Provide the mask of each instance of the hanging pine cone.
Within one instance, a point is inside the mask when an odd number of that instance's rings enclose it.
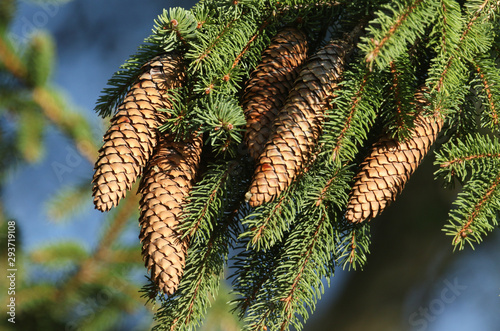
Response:
[[[167,95],[167,90],[181,86],[184,80],[185,75],[180,56],[175,54],[167,54],[156,57],[142,67],[142,73],[129,91],[122,104],[118,107],[118,111],[111,120],[110,126],[104,136],[104,143],[99,152],[99,156],[95,165],[95,171],[93,179],[93,193],[95,207],[101,211],[107,211],[118,204],[119,200],[124,197],[142,171],[157,143],[157,129],[165,120],[166,114],[156,110],[164,108],[171,109],[172,105]]]
[[[308,60],[305,66],[301,71],[290,93],[284,106],[273,124],[274,129],[270,139],[259,159],[249,191],[247,195],[249,204],[255,207],[272,200],[290,185],[292,181],[302,170],[304,164],[310,156],[312,150],[320,134],[324,116],[323,113],[341,77],[347,55],[352,48],[352,44],[344,41],[335,41],[326,45]]]
[[[373,145],[370,155],[361,163],[361,170],[356,176],[354,185],[350,195],[345,216],[348,221],[355,223],[359,223],[365,220],[369,220],[380,214],[402,191],[407,181],[420,164],[434,142],[443,125],[443,119],[438,115],[425,117],[420,113],[426,102],[420,91],[415,98],[417,103],[416,108],[418,114],[415,121],[415,126],[408,140],[399,142],[387,136],[383,137]]]
[[[157,147],[145,170],[140,185],[139,191],[142,195],[140,202],[140,238],[142,245],[142,254],[145,265],[150,273],[153,280],[164,293],[172,295],[175,291],[183,274],[188,246],[188,239],[181,240],[181,234],[178,227],[182,214],[182,205],[194,182],[200,159],[202,140],[200,136],[195,136],[187,141],[175,142],[171,136],[161,137]]]
[[[261,62],[252,73],[246,87],[242,100],[243,109],[247,120],[245,138],[249,153],[254,159],[258,159],[271,133],[271,125],[284,103],[302,64],[306,60],[308,47],[306,37],[304,33],[294,28],[285,28],[272,38],[269,46],[263,52]]]

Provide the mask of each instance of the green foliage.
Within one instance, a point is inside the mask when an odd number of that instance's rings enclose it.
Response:
[[[243,112],[236,99],[228,97],[220,96],[212,98],[210,94],[209,100],[204,103],[205,111],[197,110],[200,114],[197,122],[208,135],[208,141],[214,150],[216,154],[223,154],[228,153],[234,157],[236,154],[236,147],[241,143],[242,139],[243,128],[246,122]]]
[[[386,110],[382,109],[381,113],[384,117],[385,129],[390,136],[399,140],[407,139],[411,136],[410,132],[414,127],[413,123],[416,116],[415,105],[415,95],[417,79],[414,72],[415,68],[412,64],[409,55],[404,53],[401,57],[395,60],[390,63],[390,72],[387,83],[391,86],[386,96],[384,96],[384,102],[382,107],[390,107]]]
[[[5,317],[0,323],[0,330],[16,329],[23,330],[39,329],[50,330],[80,329],[97,330],[117,329],[122,325],[124,316],[140,311],[144,304],[136,290],[143,284],[137,280],[137,269],[141,270],[138,244],[135,240],[133,245],[117,244],[128,221],[134,216],[133,225],[136,230],[136,218],[137,200],[125,199],[117,212],[110,213],[103,223],[101,238],[95,247],[88,248],[86,243],[71,241],[67,238],[38,246],[26,251],[23,229],[33,220],[16,220],[15,239],[15,256],[16,278],[15,295],[9,294],[16,299],[16,324],[9,323]],[[17,6],[17,1],[0,1],[0,157],[0,179],[3,184],[18,185],[19,177],[11,170],[23,167],[29,171],[29,162],[39,161],[44,155],[46,140],[44,136],[48,128],[61,134],[68,149],[61,150],[69,164],[85,166],[86,159],[93,163],[99,146],[93,138],[93,129],[81,110],[72,105],[61,89],[54,87],[51,81],[55,57],[55,46],[48,32],[33,31],[26,43],[14,44],[10,34],[10,24]],[[62,187],[55,197],[41,196],[48,206],[50,217],[58,218],[65,217],[70,221],[75,220],[74,213],[84,210],[89,201],[89,182],[86,178],[84,186]],[[12,221],[5,213],[10,209],[0,205],[0,222],[2,255],[7,263],[7,228],[7,220]],[[9,279],[3,276],[0,287],[4,299],[8,300]],[[60,226],[72,226],[72,224],[48,224],[52,231],[58,232]],[[50,1],[50,5],[61,5],[68,0]],[[40,4],[48,1],[33,1]]]
[[[445,10],[448,16],[442,15],[443,25],[450,21],[459,22],[464,22],[458,31],[451,29],[444,30],[443,36],[448,42],[456,41],[455,45],[443,48],[438,44],[436,47],[437,54],[429,71],[429,78],[426,83],[432,90],[433,109],[440,112],[456,112],[459,105],[464,102],[465,95],[468,90],[467,85],[469,78],[469,69],[468,64],[479,54],[487,52],[492,44],[492,22],[487,19],[498,9],[497,5],[486,6],[489,10],[483,10],[482,4],[476,8],[471,3],[468,7],[469,11],[463,18],[456,3]]]
[[[31,38],[25,55],[26,59],[27,69],[30,73],[28,82],[34,86],[43,86],[48,80],[52,71],[54,54],[55,50],[54,42],[49,34],[41,32],[39,32]]]
[[[166,298],[159,296],[161,306],[155,314],[155,318],[158,323],[154,329],[159,330],[169,329],[172,325],[181,330],[186,330],[201,324],[213,297],[217,295],[225,264],[238,232],[237,217],[240,212],[238,208],[244,197],[247,182],[235,181],[235,179],[248,172],[248,164],[243,160],[226,160],[220,161],[206,172],[203,179],[193,189],[189,202],[185,209],[186,217],[183,222],[182,228],[187,236],[191,237],[188,252],[189,259],[186,264],[183,280],[174,296]],[[154,284],[150,284],[143,288],[146,297],[155,298]]]
[[[436,174],[446,182],[450,183],[455,179],[462,181],[468,180],[470,176],[475,177],[480,176],[490,168],[494,168],[500,163],[500,143],[496,137],[491,137],[484,135],[475,134],[466,136],[465,139],[461,139],[454,142],[445,144],[436,156],[436,162],[440,167]]]
[[[67,242],[59,242],[55,244],[49,244],[44,247],[38,247],[36,251],[31,254],[31,258],[33,262],[42,264],[49,267],[56,268],[60,268],[69,264],[74,265],[78,264],[79,261],[87,257],[88,253],[81,244],[71,241]]]
[[[16,7],[16,1],[14,0],[5,0],[0,3],[0,29],[4,29],[11,20],[15,11]]]
[[[297,215],[284,240],[275,246],[279,247],[279,253],[274,255],[272,267],[262,275],[257,273],[261,269],[249,270],[254,280],[249,283],[260,285],[260,288],[252,287],[253,297],[257,298],[248,305],[246,317],[247,325],[253,330],[260,330],[265,326],[270,330],[277,330],[288,329],[291,325],[298,329],[302,327],[302,319],[306,319],[314,311],[316,303],[320,298],[323,291],[323,280],[332,278],[335,267],[335,255],[337,243],[336,237],[339,231],[336,220],[341,212],[341,206],[347,199],[346,191],[348,181],[350,176],[346,172],[330,171],[323,169],[315,169],[305,175],[311,177],[305,190],[309,193],[303,197],[300,211]],[[241,283],[235,285],[237,291],[244,293],[249,282],[247,273]],[[266,282],[260,283],[264,275]]]
[[[498,214],[500,210],[500,142],[497,137],[490,137],[477,134],[468,136],[463,140],[459,140],[455,143],[449,143],[444,146],[441,152],[437,154],[436,162],[441,168],[435,173],[449,183],[456,178],[462,182],[466,182],[451,211],[449,223],[444,228],[445,234],[453,236],[453,245],[461,251],[466,243],[473,247],[473,243],[479,243],[486,234],[498,226]]]
[[[89,187],[89,182],[85,182],[78,185],[63,187],[46,202],[46,212],[52,222],[60,222],[64,220],[69,220],[73,216],[82,210],[86,206],[82,202],[88,197]]]
[[[17,140],[18,148],[27,162],[34,162],[40,160],[44,153],[43,140],[43,136],[46,122],[43,115],[36,111],[36,109],[28,108],[29,109],[22,110],[19,115],[19,124]]]
[[[258,207],[241,221],[245,227],[246,231],[241,234],[241,238],[249,238],[247,249],[266,250],[279,243],[283,239],[285,232],[293,221],[294,221],[301,203],[301,198],[295,195],[297,183],[296,181],[276,200]]]
[[[498,132],[500,128],[500,121],[499,117],[500,107],[500,69],[491,57],[479,56],[473,63],[477,73],[476,79],[471,82],[478,92],[480,100],[484,108],[481,118],[481,125],[490,129],[490,130]]]
[[[328,161],[334,163],[337,168],[353,160],[358,151],[358,146],[362,145],[375,119],[377,111],[380,107],[382,100],[381,101],[382,81],[379,73],[370,72],[366,67],[355,63],[351,71],[345,73],[344,79],[340,84],[342,88],[338,91],[338,95],[333,101],[333,110],[326,110],[326,121],[324,125],[324,132],[320,140],[320,144],[324,146],[319,154],[325,155]]]
[[[371,241],[370,228],[369,224],[363,224],[360,226],[354,226],[349,224],[343,227],[345,230],[341,232],[338,238],[337,251],[336,255],[337,257],[337,264],[345,268],[352,269],[362,268],[366,261]]]
[[[436,15],[437,11],[438,2],[429,0],[397,0],[381,6],[380,10],[376,11],[376,18],[372,21],[367,29],[368,36],[361,39],[364,42],[359,45],[360,49],[366,54],[366,61],[372,66],[374,62],[379,68],[383,68],[395,59],[399,57],[407,50],[408,46],[415,42],[417,38],[423,35],[427,26],[432,23]]]
[[[486,233],[498,226],[500,150],[496,136],[479,135],[480,130],[498,134],[499,89],[498,2],[490,1],[419,0],[377,1],[227,1],[205,0],[188,10],[177,8],[166,10],[157,19],[151,36],[111,79],[95,109],[102,115],[110,115],[138,73],[142,64],[159,53],[174,51],[183,54],[187,67],[188,80],[185,87],[171,92],[178,104],[168,111],[170,118],[161,129],[175,134],[179,140],[196,131],[204,135],[201,173],[184,209],[185,214],[181,228],[190,243],[185,273],[177,292],[171,297],[157,297],[161,306],[155,315],[156,329],[191,330],[200,326],[208,305],[217,292],[227,264],[231,265],[234,311],[244,322],[247,330],[301,330],[333,275],[336,267],[362,269],[370,250],[371,232],[370,223],[351,224],[343,217],[354,175],[369,147],[383,132],[399,140],[409,139],[415,124],[415,92],[422,92],[426,101],[423,112],[443,116],[446,122],[443,132],[444,147],[437,146],[437,176],[448,185],[458,179],[464,186],[451,212],[445,232],[453,237],[453,246],[460,248],[481,241]],[[239,104],[246,79],[259,62],[261,53],[275,33],[287,25],[300,26],[309,36],[310,56],[331,38],[340,39],[357,28],[365,32],[346,68],[341,81],[326,109],[321,136],[305,169],[277,199],[254,209],[244,202],[253,167],[241,145],[245,124],[244,114]],[[158,295],[152,283],[143,288],[144,296],[155,299]]]

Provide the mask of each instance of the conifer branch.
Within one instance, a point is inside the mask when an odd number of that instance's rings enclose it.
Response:
[[[479,85],[478,88],[482,98],[483,103],[488,111],[483,117],[487,117],[487,122],[482,125],[487,125],[493,130],[500,128],[500,76],[500,69],[496,66],[492,59],[486,58],[480,58],[472,62],[478,74]]]
[[[370,241],[369,224],[365,223],[360,226],[348,227],[348,229],[337,238],[337,245],[338,249],[336,253],[337,259],[337,263],[345,269],[348,264],[348,271],[352,267],[355,271],[358,267],[362,268],[367,259],[367,255],[369,252]]]
[[[244,47],[236,57],[233,63],[230,68],[231,68],[231,70],[235,68],[241,60],[244,55],[250,50],[250,48],[259,35],[262,33],[269,23],[266,19],[260,26],[256,33],[252,36]],[[230,73],[227,73],[224,77],[228,74]]]
[[[59,288],[54,297],[56,300],[60,300],[69,294],[73,293],[81,284],[91,281],[93,277],[96,277],[96,271],[99,267],[99,263],[106,260],[108,255],[110,254],[110,248],[113,245],[125,228],[125,224],[136,211],[139,200],[139,196],[134,194],[126,198],[120,205],[118,212],[111,219],[107,229],[102,236],[96,248],[92,254],[80,264],[78,271],[70,278],[65,281],[64,285]]]
[[[474,205],[472,213],[469,216],[464,224],[460,228],[453,240],[453,244],[456,246],[460,244],[460,249],[462,249],[463,245],[461,242],[471,235],[475,237],[478,236],[473,234],[474,230],[470,228],[472,227],[473,222],[477,222],[477,219],[480,213],[484,212],[487,204],[489,202],[493,199],[493,195],[497,191],[500,184],[500,173],[498,175],[487,189],[482,195],[478,202]]]
[[[425,28],[434,18],[436,11],[434,7],[437,3],[433,1],[421,0],[415,0],[410,3],[406,1],[402,3],[396,2],[397,8],[393,8],[388,5],[384,8],[392,12],[393,16],[390,17],[381,11],[377,12],[378,17],[374,20],[368,30],[372,37],[366,37],[362,40],[367,44],[363,44],[359,47],[366,53],[365,59],[371,69],[374,62],[381,68],[385,67],[392,59],[396,58],[406,50],[406,42],[413,43],[417,37],[423,33]],[[374,24],[381,24],[379,29],[374,28]]]
[[[242,224],[246,226],[249,230],[241,235],[241,238],[250,237],[251,239],[248,244],[252,246],[252,249],[258,250],[267,249],[274,245],[282,239],[286,231],[290,225],[300,207],[300,198],[293,199],[291,198],[296,192],[296,185],[292,184],[288,189],[281,194],[277,200],[265,205],[259,207],[252,213],[242,220]],[[246,249],[250,249],[249,245]]]
[[[75,128],[74,121],[79,120],[79,115],[74,114],[72,117],[68,117],[68,114],[65,114],[62,106],[54,96],[54,91],[51,91],[43,87],[36,87],[33,91],[33,99],[40,107],[44,114],[48,119],[59,127],[62,131],[67,133],[73,140],[80,154],[86,158],[89,162],[93,163],[97,157],[97,144],[89,136],[90,130],[83,125],[87,122],[81,122],[80,126],[84,126],[86,132],[84,136]]]
[[[311,3],[300,3],[292,5],[286,5],[288,4],[283,5],[285,6],[279,7],[282,3],[286,3],[287,2],[278,3],[278,9],[277,9],[279,13],[283,13],[287,11],[294,11],[302,9],[306,9],[322,7],[332,7],[337,6],[343,4],[343,2],[341,1],[331,1],[325,0],[323,1],[314,1]]]
[[[353,160],[358,150],[358,146],[363,144],[364,139],[366,139],[368,131],[374,121],[376,114],[381,104],[381,86],[383,82],[379,73],[371,72],[364,66],[357,64],[353,64],[353,69],[346,73],[340,89],[336,91],[336,96],[332,102],[332,110],[328,110],[325,115],[326,119],[320,143],[321,149],[320,155],[327,157],[328,162],[334,164],[338,167],[345,163]]]
[[[500,144],[496,138],[490,138],[485,135],[474,134],[476,135],[468,135],[462,140],[459,139],[455,142],[451,142],[444,145],[440,151],[436,153],[436,163],[439,167],[435,174],[439,177],[442,177],[446,182],[450,183],[455,176],[462,181],[488,171],[494,165],[500,165]]]
[[[457,248],[465,242],[480,241],[483,234],[497,224],[495,213],[499,210],[500,180],[499,168],[500,150],[498,139],[470,135],[462,142],[459,131],[466,121],[468,132],[477,132],[478,128],[472,125],[477,107],[471,101],[475,91],[486,107],[482,121],[483,126],[498,127],[498,103],[495,99],[498,71],[488,70],[494,63],[494,34],[499,1],[493,1],[404,0],[347,4],[343,1],[295,1],[265,2],[256,0],[234,1],[203,0],[190,11],[164,12],[148,40],[151,54],[164,47],[181,52],[187,66],[187,85],[178,91],[179,107],[165,110],[172,116],[161,130],[175,133],[179,140],[185,139],[188,131],[201,130],[207,143],[202,154],[202,175],[183,210],[182,233],[190,243],[184,276],[176,293],[167,298],[160,297],[162,306],[155,315],[156,329],[190,330],[200,325],[207,306],[217,291],[231,247],[235,244],[237,253],[232,259],[235,310],[251,330],[286,330],[292,327],[300,330],[322,295],[323,279],[332,277],[336,265],[355,269],[365,263],[370,244],[369,224],[354,225],[346,213],[353,175],[348,169],[360,167],[360,154],[379,132],[390,135],[381,143],[388,151],[376,152],[371,160],[382,165],[370,185],[370,202],[384,204],[376,212],[382,211],[392,191],[400,191],[434,141],[443,124],[444,113],[450,125],[450,139],[437,154],[438,175],[450,182],[455,178],[467,182],[445,229]],[[250,157],[260,160],[256,170],[240,149],[243,128],[250,126],[239,100],[243,90],[241,84],[263,60],[259,56],[280,30],[293,24],[299,24],[302,32],[307,35],[314,63],[300,74],[302,83],[292,92],[280,85],[275,91],[268,88],[277,78],[269,76],[287,66],[271,61],[268,69],[255,79],[256,103],[280,92],[287,97],[286,108],[272,101],[280,113],[270,138],[261,139],[266,151]],[[117,87],[105,101],[109,103],[134,74],[138,64],[148,56],[145,52],[132,58],[128,69],[114,81]],[[351,31],[354,21],[373,10],[377,12],[360,44],[356,40],[364,26],[362,22]],[[418,100],[414,103],[414,89],[425,80],[429,89],[418,93]],[[329,44],[325,47],[327,32],[347,48]],[[144,290],[153,297],[158,293],[150,286]],[[261,77],[270,78],[270,85],[259,84]],[[335,79],[325,78],[331,70],[337,71]],[[255,132],[265,125],[256,118]],[[415,130],[412,142],[402,140]],[[358,193],[357,208],[366,196]],[[404,176],[396,178],[393,170]],[[248,190],[252,171],[254,177]],[[477,74],[471,82],[471,73]]]
[[[162,306],[155,314],[155,319],[158,323],[153,330],[181,330],[190,329],[200,323],[209,304],[210,296],[215,296],[218,288],[229,250],[236,235],[234,231],[235,219],[239,209],[235,208],[230,212],[225,214],[207,236],[200,236],[198,232],[191,240],[186,268],[183,278],[175,295],[164,300]],[[231,207],[238,205],[242,197],[234,192],[235,194],[229,203]]]
[[[409,15],[415,10],[418,5],[425,0],[416,0],[413,4],[405,8],[398,16],[395,21],[389,29],[385,34],[381,40],[377,41],[373,40],[375,46],[373,50],[367,55],[367,62],[372,62],[376,56],[377,57],[381,50],[402,24],[407,20]]]
[[[4,33],[0,33],[0,60],[8,71],[15,77],[22,81],[25,81],[27,76],[27,70],[25,66],[19,58],[14,52],[11,44],[4,38],[6,37]]]
[[[414,71],[414,67],[408,54],[404,54],[389,64],[390,80],[389,82],[390,86],[386,100],[383,105],[387,110],[383,111],[383,115],[386,128],[385,131],[392,137],[399,141],[411,138],[411,131],[415,126],[414,122],[416,118],[414,101],[414,95],[416,78]]]
[[[369,72],[367,72],[362,79],[358,89],[355,94],[352,98],[352,102],[350,106],[350,110],[346,118],[343,122],[344,124],[336,140],[333,144],[333,147],[331,151],[331,155],[330,160],[337,160],[337,157],[342,146],[341,142],[345,139],[348,131],[351,127],[351,123],[354,118],[354,113],[359,110],[358,106],[361,101],[361,99],[364,95],[365,88],[368,81]]]
[[[73,113],[65,114],[63,104],[56,97],[56,92],[45,86],[37,86],[33,88],[33,100],[40,108],[46,117],[64,132],[68,134],[73,141],[78,150],[89,162],[93,163],[97,155],[97,145],[90,137],[90,130],[85,121],[81,121],[78,115]],[[3,35],[0,35],[0,60],[9,72],[27,86],[30,86],[29,72],[26,66],[21,60],[19,56],[14,53],[10,45],[8,45]],[[74,123],[79,121],[79,126]]]
[[[282,194],[276,203],[273,203],[273,207],[269,214],[266,215],[257,227],[254,226],[252,229],[254,233],[252,237],[251,244],[255,246],[261,241],[263,236],[263,232],[267,229],[271,220],[274,219],[276,215],[280,213],[283,204],[287,197],[287,194]]]
[[[485,154],[481,154],[471,155],[455,158],[445,162],[441,164],[440,165],[441,168],[449,168],[465,163],[469,161],[487,158],[499,158],[500,160],[500,153],[498,154],[487,153]]]
[[[204,179],[195,185],[188,200],[188,203],[185,210],[186,215],[181,226],[181,231],[184,233],[182,238],[190,237],[199,232],[200,226],[205,225],[202,231],[206,231],[206,227],[210,228],[214,225],[202,224],[210,221],[219,211],[212,210],[213,206],[219,204],[224,198],[224,194],[228,184],[228,178],[238,165],[236,161],[225,163],[217,167],[205,174]]]
[[[296,292],[299,287],[299,282],[301,282],[303,277],[304,271],[307,266],[309,261],[312,257],[315,247],[319,241],[319,235],[322,228],[324,224],[327,220],[325,213],[323,213],[316,227],[312,236],[309,240],[308,246],[304,253],[302,253],[302,260],[298,266],[298,271],[292,283],[289,288],[289,291],[285,293],[286,297],[280,299],[280,301],[284,302],[284,311],[285,317],[282,322],[280,328],[281,331],[286,330],[289,324],[292,319],[294,307],[293,304],[297,300],[295,291]]]
[[[444,66],[437,82],[433,87],[436,91],[441,92],[445,84],[445,80],[448,76],[448,72],[454,63],[462,61],[466,59],[472,60],[474,54],[478,47],[481,47],[481,42],[473,39],[479,35],[472,32],[477,26],[485,22],[477,22],[480,17],[487,16],[494,12],[498,9],[499,3],[493,4],[488,8],[491,10],[484,12],[484,9],[487,8],[487,4],[493,1],[489,0],[485,0],[474,12],[469,18],[467,23],[463,29],[460,37],[457,42],[455,47],[452,51],[446,52],[447,60]],[[476,47],[466,47],[466,43],[469,42],[468,36],[472,34],[473,43]],[[462,64],[458,64],[459,67]]]
[[[193,60],[194,66],[196,69],[200,64],[200,63],[206,59],[212,51],[225,35],[227,33],[231,30],[231,26],[237,22],[238,22],[238,18],[234,18],[225,25],[224,27],[208,45],[199,55],[196,55]]]
[[[399,86],[399,80],[401,73],[397,71],[396,64],[392,60],[389,65],[392,76],[392,84],[391,88],[393,92],[396,106],[397,122],[398,127],[402,127],[401,115],[403,111],[402,107],[402,103]]]

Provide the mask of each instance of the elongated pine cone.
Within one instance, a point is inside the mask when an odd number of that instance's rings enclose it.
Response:
[[[306,34],[294,28],[285,28],[272,38],[269,46],[263,52],[261,62],[252,73],[246,87],[242,100],[242,104],[247,122],[246,127],[245,140],[250,154],[254,159],[258,159],[271,133],[272,124],[279,111],[284,103],[302,64],[306,60],[308,48]]]
[[[176,291],[184,270],[188,243],[188,239],[181,240],[182,235],[178,229],[179,223],[182,216],[182,206],[194,182],[200,159],[202,144],[202,136],[195,136],[186,141],[176,142],[170,136],[164,137],[162,136],[156,149],[144,172],[140,185],[139,191],[142,195],[140,202],[140,238],[142,245],[142,254],[145,265],[150,273],[153,280],[164,293],[171,295]]]
[[[248,202],[253,208],[272,200],[290,185],[292,181],[301,171],[320,135],[325,110],[331,97],[341,78],[347,55],[352,48],[352,44],[344,41],[334,41],[325,46],[309,59],[301,70],[284,106],[273,124],[274,130],[259,159],[250,188],[247,194]]]
[[[184,81],[185,75],[180,56],[171,53],[156,57],[142,67],[142,73],[130,89],[124,100],[111,120],[109,128],[104,136],[104,143],[99,152],[99,156],[96,162],[93,180],[93,192],[95,208],[101,211],[107,211],[117,204],[141,174],[157,143],[157,128],[166,120],[166,113],[157,111],[163,108],[172,109],[172,104],[168,97],[168,89],[180,87]]]
[[[360,171],[356,176],[354,185],[350,195],[345,216],[348,221],[356,223],[371,219],[379,215],[402,191],[405,185],[435,141],[443,125],[443,121],[440,115],[435,115],[424,117],[419,110],[425,103],[422,95],[418,94],[416,98],[418,115],[411,136],[408,140],[399,142],[387,136],[383,137],[373,145],[370,155],[362,162]]]

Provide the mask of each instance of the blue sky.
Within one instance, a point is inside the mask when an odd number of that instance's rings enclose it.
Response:
[[[154,20],[164,7],[184,6],[190,7],[195,1],[136,1],[110,0],[105,2],[98,0],[75,0],[64,5],[54,4],[43,7],[21,2],[12,30],[12,36],[22,43],[26,35],[35,28],[47,29],[55,36],[57,44],[57,66],[52,78],[53,84],[65,92],[69,101],[82,111],[95,128],[94,133],[96,138],[100,140],[104,131],[100,118],[92,111],[96,101],[109,78],[137,47],[150,33]],[[17,220],[23,237],[23,244],[29,251],[37,246],[69,237],[79,238],[90,250],[95,244],[104,217],[101,213],[93,209],[90,194],[83,211],[69,223],[55,224],[48,219],[45,207],[47,199],[63,186],[91,179],[93,165],[77,155],[71,142],[55,129],[49,128],[46,133],[46,155],[41,162],[21,167],[9,174],[9,182],[3,190],[3,198],[12,217]],[[474,252],[470,250],[460,255],[442,281],[433,285],[430,297],[431,306],[422,306],[431,312],[430,317],[417,316],[413,320],[417,324],[413,330],[420,330],[425,323],[425,330],[485,330],[500,330],[500,265],[498,254],[500,247],[500,237],[498,231]],[[467,287],[453,300],[439,303],[444,288],[458,276],[459,284]],[[405,309],[410,314],[420,308],[418,287],[413,293],[409,293]],[[342,282],[342,278],[332,280],[332,288],[324,297],[324,303]],[[70,170],[61,174],[56,171],[59,164],[68,165]],[[127,233],[127,239],[137,240],[136,228]]]

